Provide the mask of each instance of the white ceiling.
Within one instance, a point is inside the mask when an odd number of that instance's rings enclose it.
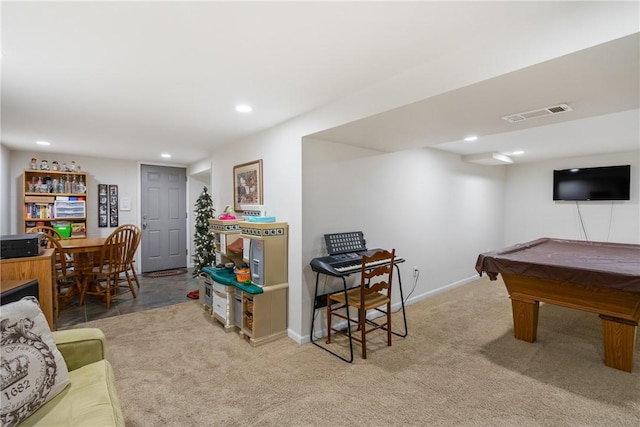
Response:
[[[633,150],[640,146],[640,35],[632,35],[509,73],[360,120],[315,134],[317,138],[374,148],[383,151],[391,151],[428,145],[436,148],[461,154],[471,154],[496,152],[510,154],[516,151],[524,151],[525,155],[512,157],[517,161],[537,161],[553,157],[561,157]],[[572,111],[511,123],[500,117],[565,103],[571,107]],[[480,137],[474,142],[463,141],[468,134]]]
[[[535,58],[538,45],[547,45],[554,29],[561,28],[568,33],[587,27],[600,35],[583,43],[590,48],[505,72],[400,105],[398,100],[380,96],[379,113],[313,135],[325,139],[387,151],[425,146],[431,146],[462,154],[522,150],[526,153],[515,162],[534,161],[547,158],[638,149],[640,142],[639,32],[638,2],[221,2],[1,2],[2,29],[1,142],[8,148],[187,165],[207,157],[216,145],[230,143],[305,114],[328,110],[338,101],[343,109],[351,96],[376,87],[390,87],[408,73],[427,69],[430,82],[449,82],[464,69],[482,71],[524,52]],[[568,103],[575,111],[514,124],[500,120],[501,116],[557,104]],[[459,62],[461,69],[438,66],[472,53],[487,52],[487,64]],[[242,115],[233,110],[237,103],[252,104],[254,112]],[[463,143],[461,139],[471,133],[481,136],[477,143]],[[626,23],[608,21],[616,14],[630,15]],[[552,40],[559,50],[570,44],[567,40]],[[34,144],[38,139],[52,142],[47,149]],[[174,155],[169,161],[160,158],[161,151]],[[501,47],[502,57],[488,55]]]

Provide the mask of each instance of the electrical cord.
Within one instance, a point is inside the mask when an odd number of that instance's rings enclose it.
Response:
[[[590,240],[587,233],[587,232],[580,209],[578,201],[576,201],[576,205],[579,218],[583,233],[584,233],[585,239],[588,243]]]
[[[590,241],[582,215],[578,201],[576,201],[576,205],[582,231],[585,237],[585,239],[588,243]],[[614,203],[612,200],[610,206],[610,211],[609,224],[606,239],[605,241],[608,242],[610,239],[611,232],[613,220],[613,211]]]
[[[606,242],[609,242],[611,231],[612,225],[613,211],[613,207],[614,203],[615,202],[611,201],[610,218]]]
[[[416,289],[418,280],[420,275],[420,271],[416,269],[417,274],[415,276],[413,285],[410,291],[404,299],[403,303],[400,308],[392,312],[396,313],[402,310],[402,306],[406,306],[406,304],[410,297]]]
[[[406,305],[406,303],[415,290],[417,286],[417,284],[420,274],[420,270],[415,269],[416,273],[414,278],[414,282],[411,290],[406,297],[404,301]]]

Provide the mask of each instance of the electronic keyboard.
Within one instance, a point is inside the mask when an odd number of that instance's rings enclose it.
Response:
[[[314,272],[325,274],[337,277],[347,276],[354,273],[361,271],[362,267],[362,259],[365,254],[370,255],[384,249],[374,249],[365,251],[354,252],[315,258],[309,263]],[[365,264],[365,269],[371,269],[383,265],[389,265],[388,260],[378,260]],[[397,264],[405,262],[404,258],[395,257],[394,264]]]

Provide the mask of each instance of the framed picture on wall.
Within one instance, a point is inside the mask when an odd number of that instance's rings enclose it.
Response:
[[[118,185],[109,185],[108,189],[109,211],[109,227],[118,227],[119,220],[118,215]]]
[[[105,228],[103,227],[108,227],[108,186],[105,184],[98,184],[98,227]]]
[[[263,205],[263,190],[262,167],[262,159],[234,166],[233,171],[234,193],[234,209],[237,213],[242,211],[241,205]]]

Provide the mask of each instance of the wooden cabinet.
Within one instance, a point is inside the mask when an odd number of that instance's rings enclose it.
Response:
[[[264,287],[262,293],[252,294],[246,292],[242,292],[242,312],[240,329],[242,334],[248,338],[251,345],[255,346],[272,341],[287,335],[287,293],[288,283]]]
[[[57,226],[61,228],[64,237],[86,237],[87,217],[87,172],[67,172],[36,170],[25,170],[23,174],[23,231],[38,225]]]
[[[39,295],[38,299],[42,310],[52,330],[56,329],[56,320],[54,316],[57,299],[57,287],[54,286],[53,274],[54,268],[54,249],[42,249],[39,255],[28,257],[0,259],[0,291],[4,291],[9,289],[11,285],[11,281],[18,280],[38,280]]]

